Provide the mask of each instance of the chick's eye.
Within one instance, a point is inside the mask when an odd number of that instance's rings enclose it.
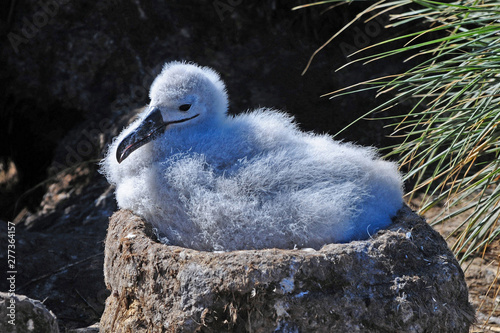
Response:
[[[189,110],[191,106],[191,104],[184,104],[179,106],[179,110],[185,112]]]

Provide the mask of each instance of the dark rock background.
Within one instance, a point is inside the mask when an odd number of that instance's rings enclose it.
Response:
[[[7,221],[16,223],[16,292],[40,300],[57,315],[61,330],[87,326],[99,320],[108,294],[103,279],[103,244],[109,217],[116,208],[113,191],[97,170],[105,146],[131,118],[134,110],[148,104],[148,87],[165,61],[186,60],[213,67],[226,82],[230,98],[230,114],[261,106],[274,107],[293,113],[303,129],[334,134],[382,100],[366,93],[330,100],[319,95],[365,80],[403,70],[401,58],[364,66],[357,64],[338,72],[334,70],[348,62],[347,53],[381,40],[392,32],[381,29],[388,19],[386,15],[370,22],[359,22],[319,53],[305,76],[300,75],[313,51],[354,17],[365,4],[353,4],[330,9],[320,6],[294,11],[290,8],[307,1],[264,1],[257,3],[223,0],[169,2],[140,0],[87,2],[79,0],[11,0],[1,4],[0,78],[0,244],[7,244]],[[382,121],[363,121],[344,132],[338,138],[381,147],[392,144]],[[6,272],[7,251],[0,250],[1,273]],[[0,279],[0,290],[8,290],[6,279]]]

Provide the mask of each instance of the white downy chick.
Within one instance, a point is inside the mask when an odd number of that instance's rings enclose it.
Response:
[[[114,140],[101,164],[101,171],[116,188],[116,198],[120,208],[129,209],[152,224],[171,244],[204,251],[304,247],[319,249],[324,244],[364,239],[390,224],[392,218],[403,205],[402,179],[395,164],[379,159],[375,149],[335,141],[330,136],[301,132],[291,117],[282,112],[268,109],[259,109],[232,117],[226,115],[228,102],[225,86],[216,72],[209,68],[181,62],[172,62],[166,64],[151,86],[150,95],[151,103],[139,117]]]

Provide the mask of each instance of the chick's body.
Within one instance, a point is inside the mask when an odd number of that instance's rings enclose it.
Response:
[[[110,182],[116,186],[116,196],[119,207],[131,210],[153,224],[169,243],[199,250],[224,250],[307,247],[318,248],[325,244],[366,238],[381,228],[387,227],[402,204],[402,181],[395,164],[379,159],[374,149],[335,141],[329,136],[301,132],[290,117],[278,111],[260,109],[233,117],[225,116],[227,101],[223,84],[213,71],[209,71],[209,79],[205,80],[204,74],[208,69],[181,63],[168,64],[153,85],[151,92],[152,105],[139,119],[121,133],[111,146],[103,163],[103,171]],[[147,144],[136,144],[140,139],[129,140],[151,116],[151,108],[160,108],[165,129]],[[200,89],[196,80],[190,77],[191,83],[184,91],[175,90],[180,84],[169,85],[169,78],[174,77],[182,82],[183,65],[204,83],[213,87],[203,87],[205,96],[192,98]],[[120,162],[118,155],[134,145],[139,145]],[[190,108],[182,113],[177,108],[186,108],[187,100]]]

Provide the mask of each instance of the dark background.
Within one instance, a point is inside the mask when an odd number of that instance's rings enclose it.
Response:
[[[127,123],[134,114],[133,110],[147,105],[149,86],[165,61],[185,60],[212,67],[220,73],[227,86],[230,99],[230,113],[234,114],[258,107],[272,107],[292,113],[303,130],[334,134],[388,97],[375,98],[375,93],[361,93],[331,100],[321,95],[361,81],[398,72],[411,65],[394,58],[367,65],[355,64],[337,72],[335,70],[349,61],[348,53],[406,30],[395,31],[383,29],[388,20],[387,15],[368,22],[359,22],[342,34],[317,55],[305,75],[301,74],[313,52],[354,17],[367,4],[359,3],[335,7],[319,6],[293,11],[293,7],[307,1],[264,1],[252,3],[232,0],[170,2],[133,0],[126,1],[110,0],[97,2],[44,0],[40,1],[11,0],[2,5],[0,59],[0,206],[1,244],[6,244],[8,220],[16,223],[16,257],[17,263],[16,292],[40,300],[58,316],[61,328],[85,327],[99,320],[107,294],[102,273],[103,243],[109,217],[116,208],[112,189],[97,171],[97,164],[107,144]],[[383,127],[392,121],[369,121],[363,120],[335,138],[380,147],[392,145],[396,140],[387,138],[390,129]],[[6,271],[6,248],[0,251],[2,273]],[[385,116],[401,112],[404,105],[378,115]],[[7,290],[7,282],[4,277],[0,281],[0,290]]]

